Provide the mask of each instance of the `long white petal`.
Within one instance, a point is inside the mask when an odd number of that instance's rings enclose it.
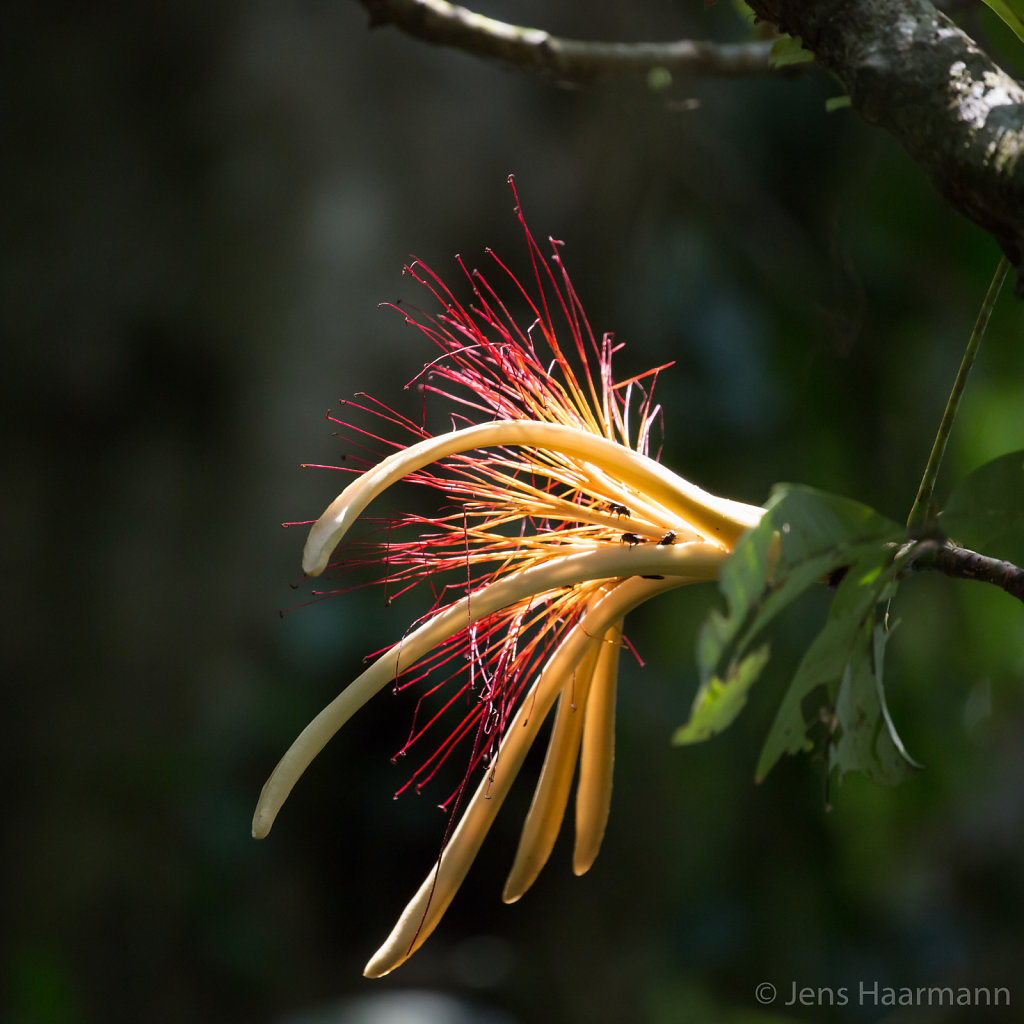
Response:
[[[328,741],[362,705],[398,675],[451,636],[481,618],[533,595],[591,580],[653,574],[692,579],[715,579],[727,552],[706,544],[645,545],[607,545],[589,552],[556,559],[507,575],[467,596],[436,615],[380,656],[306,726],[279,762],[263,787],[253,819],[252,835],[259,839],[268,835],[278,811],[301,774]]]
[[[391,934],[367,965],[364,974],[368,977],[382,977],[404,962],[432,933],[463,880],[505,798],[542,723],[564,683],[567,672],[596,645],[611,626],[637,605],[684,582],[679,577],[656,580],[637,578],[624,581],[590,611],[554,653],[516,713],[505,734],[493,768],[480,783],[436,864],[404,911]]]
[[[384,489],[419,469],[449,455],[490,446],[524,446],[555,451],[571,457],[592,462],[676,514],[708,540],[732,547],[743,532],[759,522],[764,510],[707,493],[646,456],[615,442],[576,427],[533,420],[505,420],[474,425],[421,441],[392,454],[357,478],[335,499],[311,529],[303,554],[303,570],[310,575],[319,575],[326,568],[334,548],[373,498]]]

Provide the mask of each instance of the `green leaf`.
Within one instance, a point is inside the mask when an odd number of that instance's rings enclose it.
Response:
[[[893,595],[897,576],[909,555],[908,551],[894,557],[892,547],[884,546],[874,552],[866,552],[849,568],[836,593],[826,624],[808,649],[782,701],[761,754],[755,775],[760,782],[784,754],[794,754],[810,748],[807,733],[810,725],[804,717],[803,702],[817,687],[827,686],[834,701],[833,744],[829,767],[838,767],[841,774],[856,769],[879,781],[898,782],[915,763],[908,757],[892,725],[880,680],[885,633],[877,634],[879,606]]]
[[[805,485],[783,483],[774,486],[766,506],[775,518],[783,522],[784,552],[792,562],[803,560],[809,551],[825,551],[853,542],[896,536],[902,532],[900,527],[868,506],[850,499],[814,489]]]
[[[697,660],[702,680],[708,680],[716,674],[726,673],[727,654],[736,643],[747,616],[762,598],[771,569],[775,539],[775,532],[767,514],[759,526],[744,536],[723,568],[720,580],[720,588],[726,600],[728,612],[725,616],[714,610],[703,625],[697,642]]]
[[[909,756],[895,730],[886,704],[882,682],[882,667],[885,645],[890,634],[877,619],[873,624],[867,623],[863,643],[857,644],[844,671],[836,700],[835,711],[838,737],[829,750],[829,767],[838,771],[840,777],[850,771],[861,771],[876,783],[893,785],[903,781],[921,766]]]
[[[815,60],[815,55],[809,50],[804,48],[800,36],[780,35],[774,42],[770,50],[769,59],[770,66],[777,69],[785,66]]]
[[[1015,33],[1018,37],[1024,40],[1024,0],[983,0]]]
[[[757,21],[757,17],[754,12],[744,0],[732,0],[732,5],[734,9],[739,16],[749,27],[753,27]]]
[[[767,646],[749,651],[759,634],[775,616],[807,590],[840,569],[859,566],[857,578],[891,560],[892,541],[903,536],[900,528],[864,505],[798,485],[776,485],[760,525],[744,536],[724,566],[719,586],[727,603],[725,611],[712,611],[703,624],[697,641],[697,659],[701,681],[688,721],[675,732],[675,743],[693,743],[706,739],[730,725],[745,703],[747,694],[768,660]],[[789,726],[799,725],[799,742],[802,746],[805,729],[800,711],[800,697],[795,697],[795,717],[791,708]],[[835,678],[843,671],[841,662],[828,669]],[[813,658],[807,671],[814,670]]]
[[[689,720],[674,733],[672,743],[679,745],[701,742],[722,731],[730,725],[745,705],[748,691],[769,659],[769,649],[767,645],[763,645],[736,664],[724,680],[716,676],[710,679],[708,685],[698,692]]]
[[[848,95],[843,95],[831,97],[825,101],[825,112],[830,113],[840,109],[849,108],[852,104],[852,98]]]
[[[883,517],[866,505],[800,485],[782,484],[774,488],[767,504],[768,514],[758,529],[771,530],[779,539],[779,557],[771,576],[771,585],[748,629],[750,639],[784,608],[813,584],[838,570],[867,558],[883,557],[888,545],[900,539],[904,531],[896,524]]]
[[[759,758],[755,774],[756,781],[761,782],[784,754],[795,754],[812,749],[813,744],[807,736],[808,726],[803,711],[803,701],[813,690],[834,680],[843,670],[850,648],[850,635],[857,623],[839,619],[830,621],[815,638],[803,659],[781,702]]]
[[[1024,564],[1024,451],[1016,451],[999,457],[968,474],[953,491],[938,522],[944,532],[958,543],[991,556]]]
[[[910,553],[898,546],[905,536],[904,530],[865,505],[798,485],[780,485],[774,488],[761,524],[744,536],[723,568],[720,584],[726,610],[712,610],[699,632],[697,656],[701,680],[688,721],[672,737],[677,744],[702,742],[728,727],[744,707],[751,688],[768,660],[768,647],[751,645],[773,618],[808,589],[827,579],[839,580],[826,623],[804,655],[778,709],[756,767],[758,781],[785,755],[810,748],[809,730],[819,719],[806,720],[803,701],[815,690],[825,686],[830,703],[830,766],[841,775],[857,769],[880,781],[897,782],[914,766],[895,731],[885,703],[881,672],[886,635],[879,622],[881,605],[894,593],[897,577]]]
[[[805,654],[784,696],[761,753],[755,775],[760,782],[784,754],[795,754],[809,748],[808,725],[803,713],[803,700],[816,688],[833,683],[841,677],[851,658],[865,619],[872,612],[876,602],[873,592],[861,592],[857,581],[865,576],[866,562],[878,560],[862,559],[847,572],[833,601],[828,620]],[[887,557],[884,551],[879,550],[879,558]]]

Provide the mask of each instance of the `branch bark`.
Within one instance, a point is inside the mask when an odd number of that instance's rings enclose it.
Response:
[[[500,60],[545,75],[563,84],[586,84],[602,78],[642,77],[659,67],[678,77],[736,77],[771,73],[768,57],[772,43],[763,41],[741,44],[721,44],[688,40],[632,43],[592,42],[556,37],[543,30],[513,25],[483,16],[443,0],[359,0],[369,13],[371,27],[390,24],[409,35],[432,44],[447,46],[484,58]]]
[[[860,117],[889,131],[925,172],[945,201],[993,236],[1017,272],[1016,296],[1024,296],[1024,90],[928,0],[747,0],[759,17],[802,39],[821,65],[839,77]],[[664,43],[589,42],[555,37],[543,30],[517,26],[485,17],[443,0],[360,0],[369,14],[371,27],[389,24],[418,39],[522,67],[566,84],[585,84],[601,78],[645,75],[659,67],[678,77],[735,77],[769,73],[769,42],[727,45],[686,40]]]
[[[1024,569],[1012,563],[1004,561],[946,542],[923,548],[910,565],[912,571],[936,570],[952,578],[980,581],[995,585],[1024,603]]]
[[[851,98],[852,106],[865,120],[889,131],[924,171],[943,197],[957,210],[992,234],[1018,273],[1016,295],[1024,299],[1022,268],[1024,237],[1024,90],[928,0],[747,0],[757,14],[787,32],[800,36],[820,64],[838,76]]]

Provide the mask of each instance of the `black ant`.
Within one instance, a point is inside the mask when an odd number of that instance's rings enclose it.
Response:
[[[628,543],[631,548],[639,544],[645,543],[645,538],[634,533],[629,533],[627,532],[622,534],[620,543]]]
[[[663,546],[672,545],[676,538],[676,531],[669,530],[661,539],[658,543],[658,546]]]
[[[608,507],[611,513],[623,517],[631,517],[631,513],[628,507],[621,503],[609,502]]]

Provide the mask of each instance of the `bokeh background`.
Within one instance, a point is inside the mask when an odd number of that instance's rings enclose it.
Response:
[[[315,762],[266,842],[249,839],[250,814],[263,779],[303,723],[423,609],[416,596],[387,610],[372,590],[311,605],[297,568],[303,535],[278,523],[315,517],[340,486],[336,475],[298,467],[339,458],[324,411],[364,390],[404,408],[403,386],[429,357],[423,338],[377,301],[425,299],[399,271],[411,252],[448,273],[457,251],[474,263],[490,245],[522,271],[526,265],[505,176],[514,172],[534,232],[557,236],[593,324],[623,340],[621,376],[676,359],[661,381],[667,463],[709,489],[760,504],[774,481],[801,480],[905,518],[956,366],[998,254],[992,240],[947,209],[893,142],[846,111],[824,112],[838,85],[819,72],[732,82],[618,83],[571,89],[376,29],[353,0],[222,1],[163,5],[42,3],[6,12],[3,39],[3,303],[4,719],[0,1019],[18,1024],[199,1021],[352,1024],[1020,1020],[1024,983],[1024,617],[1019,604],[990,587],[921,576],[901,587],[887,673],[891,709],[909,749],[927,770],[892,791],[852,777],[828,791],[820,758],[790,759],[757,787],[752,772],[776,702],[825,608],[825,597],[804,603],[771,633],[775,659],[740,720],[725,736],[698,748],[672,749],[668,738],[693,699],[693,636],[716,591],[689,588],[632,616],[629,633],[647,666],[624,661],[613,816],[602,854],[588,877],[574,879],[564,840],[531,893],[509,908],[498,899],[532,787],[529,766],[442,927],[409,964],[384,981],[364,982],[360,971],[437,855],[444,823],[430,796],[390,799],[406,776],[389,760],[408,728],[408,707],[384,693]],[[982,461],[1024,445],[1022,310],[1007,289],[997,310],[952,445],[942,489]],[[742,38],[747,29],[728,3],[490,2],[483,11],[581,38]],[[782,1007],[792,985],[855,990],[856,986],[1009,985],[1011,1010],[902,1014],[867,1005]],[[960,15],[1013,72],[1022,51],[982,9]],[[780,990],[775,1006],[759,1008],[753,989],[767,980]]]

